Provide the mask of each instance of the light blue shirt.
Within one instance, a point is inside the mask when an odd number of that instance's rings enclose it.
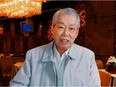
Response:
[[[26,54],[25,62],[24,63],[22,67],[18,72],[16,76],[10,81],[10,86],[15,87],[21,86],[22,87],[56,87],[57,85],[57,80],[56,78],[57,74],[54,60],[55,58],[53,55],[53,50],[54,42],[49,43],[49,44],[34,48],[34,49],[29,50]],[[63,87],[96,87],[100,87],[100,79],[98,69],[96,65],[95,60],[94,52],[88,49],[83,47],[76,44],[72,44],[71,48],[70,49],[67,57],[66,64],[65,68],[63,72],[63,78],[62,76],[63,82]]]
[[[57,82],[56,83],[58,87],[61,86],[59,87],[63,86],[63,76],[66,64],[65,61],[67,59],[68,55],[69,49],[66,51],[61,55],[60,54],[57,50],[55,44],[53,49],[54,51],[53,50],[54,54],[53,52],[54,57],[56,70],[57,71],[56,74],[57,72],[56,76],[57,74],[56,80],[57,78]]]

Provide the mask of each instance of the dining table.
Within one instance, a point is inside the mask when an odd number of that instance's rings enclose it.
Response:
[[[24,62],[17,62],[12,66],[11,79],[17,74],[17,73],[22,66]]]

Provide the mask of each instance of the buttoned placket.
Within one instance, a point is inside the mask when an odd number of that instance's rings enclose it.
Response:
[[[55,67],[54,68],[56,76],[56,86],[58,87],[62,87],[63,85],[63,81],[64,71],[67,63],[67,59],[69,50],[68,50],[64,53],[61,55],[60,55],[55,46],[55,44],[53,50],[54,59],[54,63]]]
[[[57,85],[58,87],[62,87],[63,85],[63,83],[64,71],[69,59],[69,57],[65,55],[65,57],[61,62],[61,59],[58,65],[57,74]]]

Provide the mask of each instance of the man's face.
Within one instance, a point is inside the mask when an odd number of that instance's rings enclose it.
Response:
[[[59,14],[58,19],[55,26],[53,28],[53,35],[55,42],[57,50],[58,49],[65,51],[69,48],[70,48],[72,44],[78,35],[79,29],[77,27],[77,19],[74,15],[70,15],[64,14],[66,15],[60,15]]]

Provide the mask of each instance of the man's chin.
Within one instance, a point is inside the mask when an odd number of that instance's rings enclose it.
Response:
[[[71,47],[68,45],[63,45],[62,48],[66,50],[67,50]]]

